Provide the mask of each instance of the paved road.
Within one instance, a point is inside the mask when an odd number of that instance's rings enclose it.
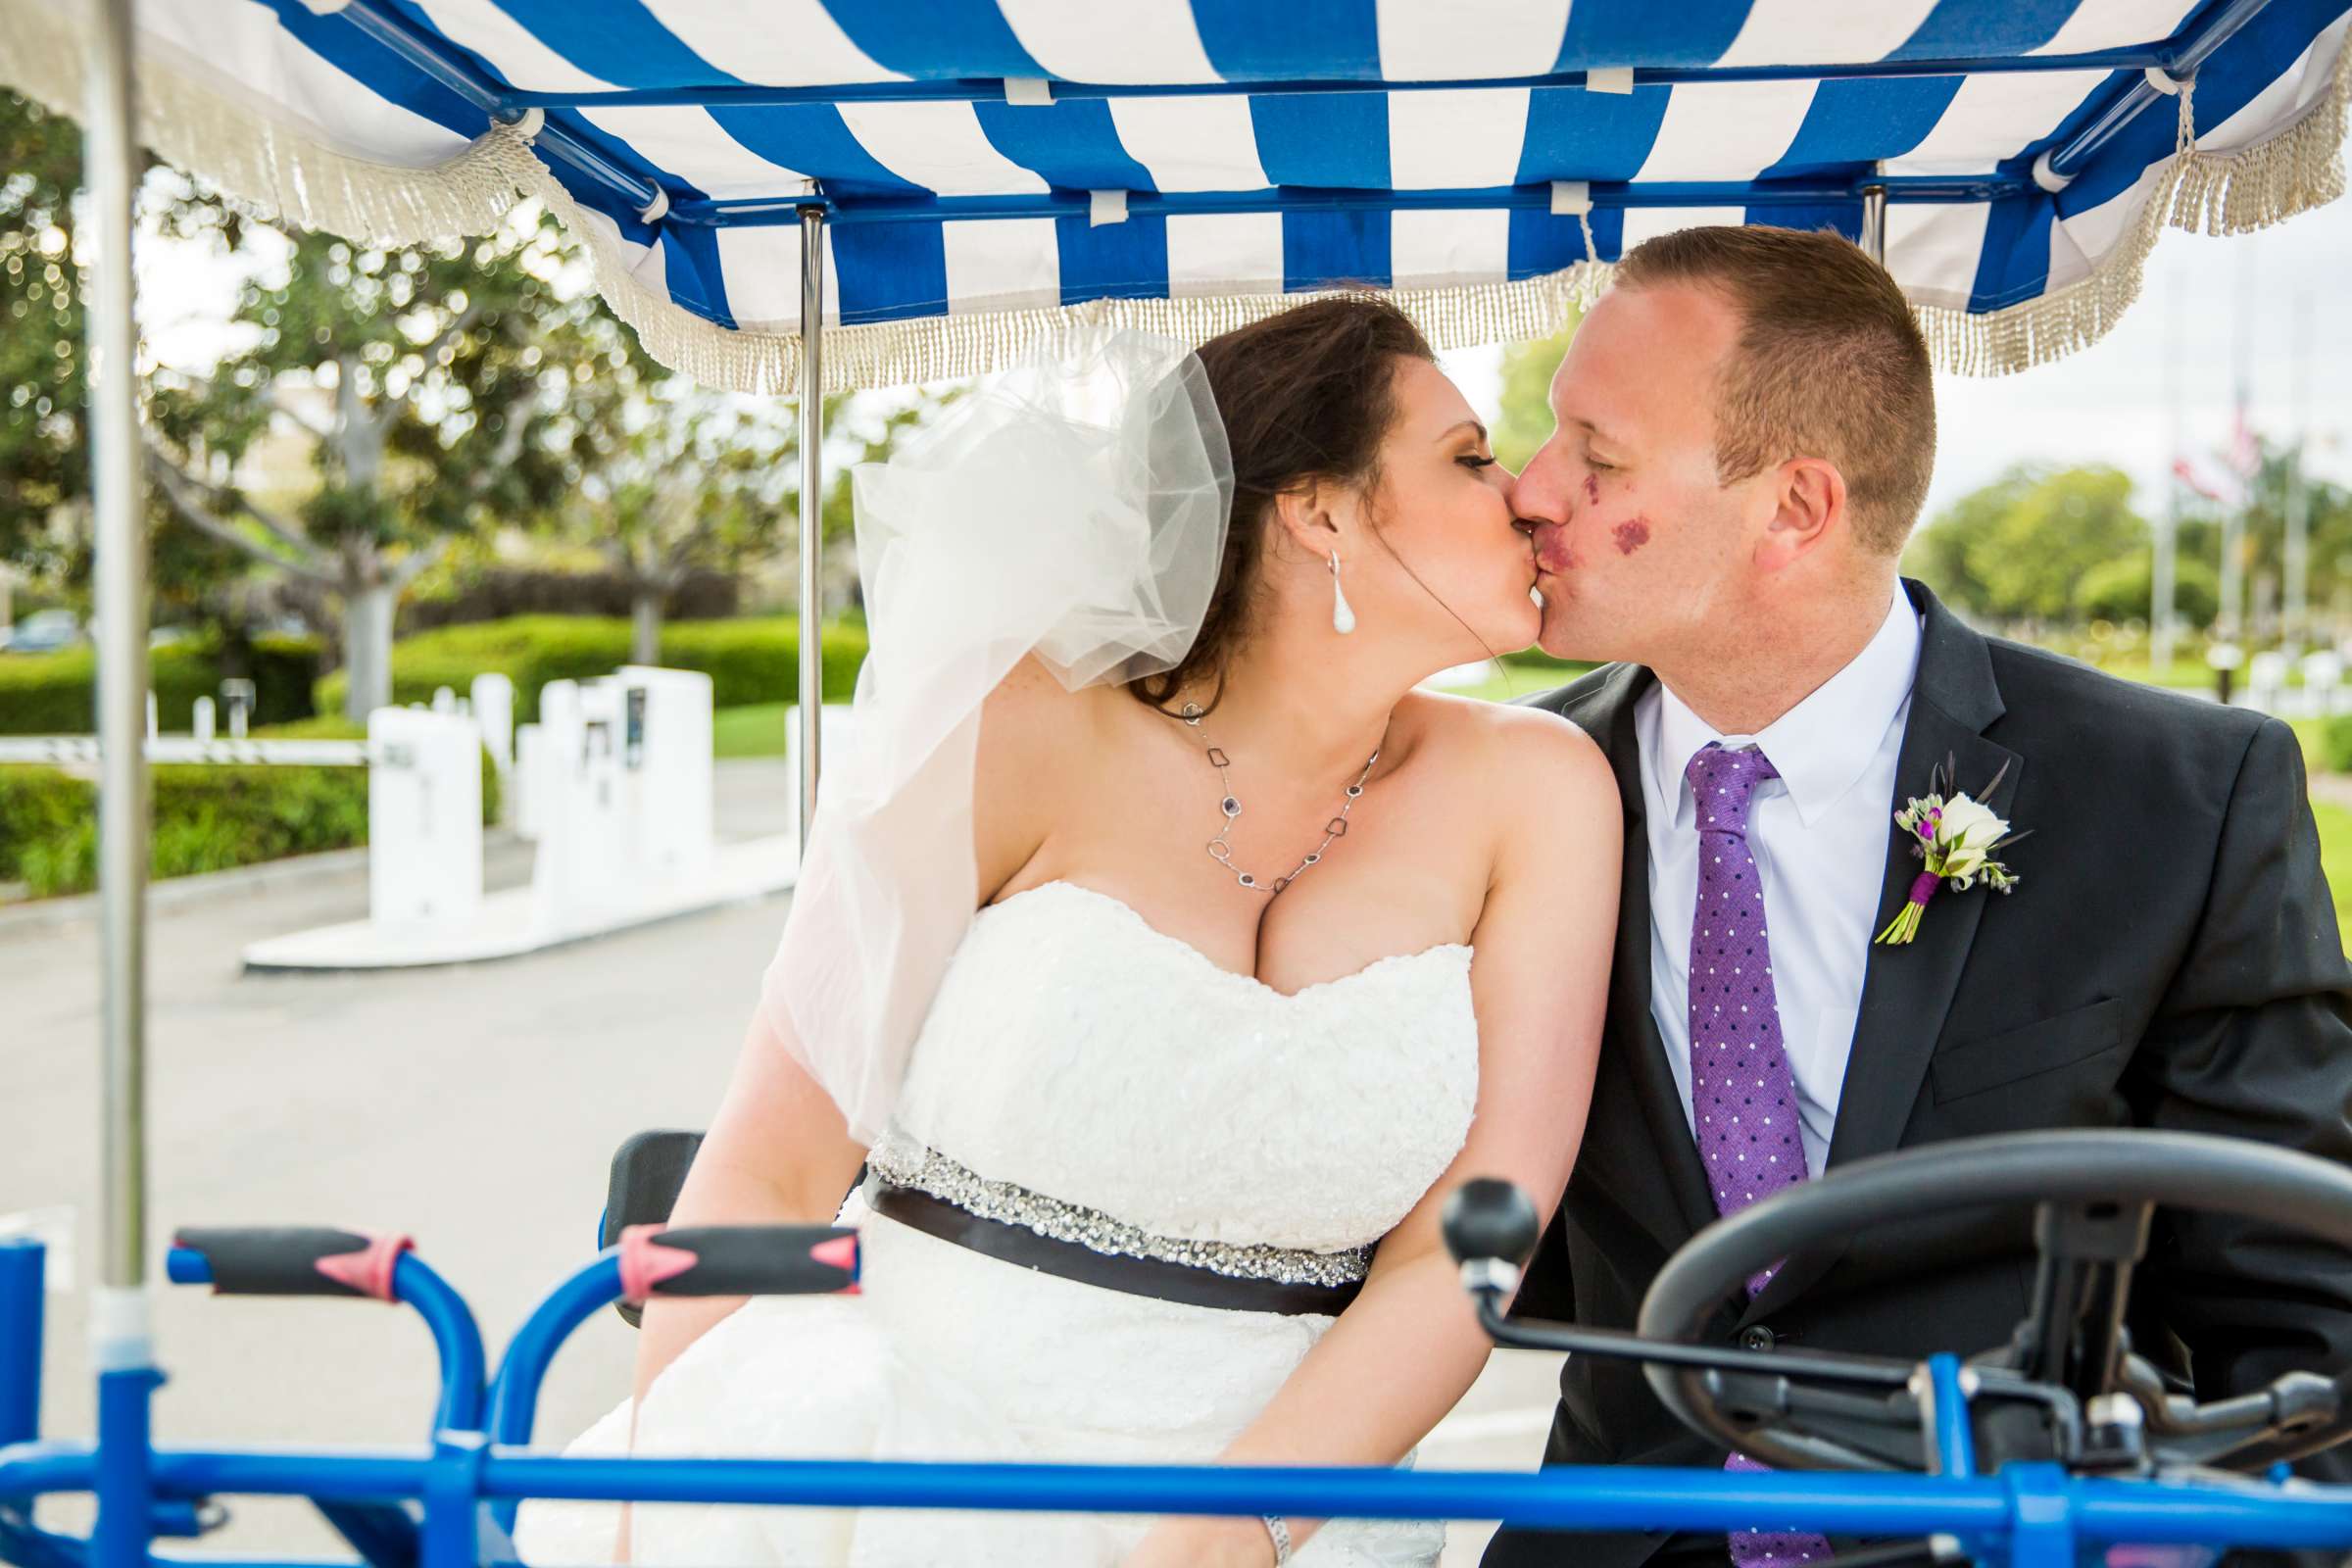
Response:
[[[240,977],[235,955],[248,941],[365,914],[365,873],[345,872],[168,910],[151,924],[150,1100],[152,1236],[193,1223],[315,1223],[408,1231],[474,1305],[493,1354],[545,1288],[591,1253],[609,1153],[624,1135],[648,1125],[702,1125],[721,1089],[786,905],[778,900],[502,963],[377,977]],[[416,1443],[429,1420],[431,1347],[413,1317],[368,1303],[210,1298],[199,1292],[163,1293],[157,1342],[172,1380],[157,1399],[158,1436],[167,1443]],[[49,1433],[83,1437],[93,1430],[83,1330],[97,1218],[97,933],[87,919],[0,926],[0,992],[9,1025],[0,1039],[0,1213],[54,1207],[72,1212],[76,1290],[52,1299],[43,1420]],[[1546,1357],[1503,1353],[1425,1452],[1430,1465],[1516,1468],[1532,1465],[1548,1413]],[[554,1370],[543,1406],[542,1439],[567,1437],[620,1396],[633,1338],[614,1316],[583,1330]],[[301,1504],[243,1498],[230,1528],[208,1544],[249,1553],[334,1552],[335,1541]],[[728,837],[780,830],[790,783],[779,763],[721,763],[718,817]],[[1486,1530],[1459,1527],[1447,1565],[1473,1563]],[[492,857],[493,887],[527,876],[526,853]],[[67,1523],[81,1511],[62,1501],[44,1516]]]

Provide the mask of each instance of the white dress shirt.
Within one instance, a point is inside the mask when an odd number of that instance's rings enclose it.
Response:
[[[1761,748],[1780,777],[1762,782],[1754,794],[1747,835],[1763,885],[1776,997],[1796,1093],[1802,1147],[1809,1172],[1818,1177],[1826,1162],[1855,1026],[1891,833],[1891,798],[1921,640],[1920,618],[1898,584],[1883,626],[1854,660],[1777,721],[1755,736],[1721,736],[1661,682],[1638,700],[1636,714],[1648,852],[1653,1013],[1689,1123],[1693,1115],[1688,1017],[1688,976],[1700,850],[1687,764],[1706,744]]]

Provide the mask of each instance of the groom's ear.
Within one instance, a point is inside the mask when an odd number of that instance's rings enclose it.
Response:
[[[1774,571],[1793,563],[1847,527],[1845,479],[1835,464],[1821,458],[1796,458],[1774,469],[1775,508],[1759,549],[1758,565]]]

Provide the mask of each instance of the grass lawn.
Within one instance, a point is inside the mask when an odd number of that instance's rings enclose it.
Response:
[[[2321,843],[2324,866],[2332,892],[2340,927],[2352,930],[2352,808],[2315,800],[2312,804]]]
[[[2087,660],[2105,672],[2122,679],[2173,688],[2211,692],[2215,685],[2215,671],[2201,659],[2176,659],[2160,677],[2148,661],[2143,659]],[[2300,684],[2299,672],[2290,673],[2290,684]],[[2086,657],[2078,651],[2076,657]],[[2242,684],[2242,669],[2238,678]]]
[[[2352,932],[2352,811],[2321,799],[2312,803],[2312,816],[2319,824],[2319,863],[2328,871],[2328,887],[2335,895],[2335,923]]]
[[[784,756],[788,704],[777,703],[719,709],[713,714],[713,756],[719,759],[734,759]]]

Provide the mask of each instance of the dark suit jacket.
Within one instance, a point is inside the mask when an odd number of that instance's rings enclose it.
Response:
[[[1913,946],[1872,948],[1828,1165],[1946,1139],[2039,1128],[2134,1126],[2234,1134],[2352,1161],[2352,989],[2292,733],[2277,720],[2115,680],[2071,661],[1970,631],[1916,582],[1905,586],[1924,614],[1923,647],[1888,816],[1888,858],[1874,932],[1896,913],[1919,867],[1890,817],[1948,756],[1972,794],[2007,767],[1988,804],[2030,836],[2003,853],[2022,884],[2010,895],[1945,892],[1931,904]],[[1716,1215],[1650,1011],[1648,865],[1634,708],[1655,677],[1620,664],[1532,701],[1583,725],[1611,757],[1627,812],[1621,922],[1593,1101],[1572,1178],[1514,1310],[1521,1315],[1627,1330],[1666,1256]],[[1954,1205],[1789,1261],[1742,1313],[1727,1307],[1713,1328],[1725,1341],[1908,1356],[2000,1347],[2024,1314],[2033,1273],[2029,1214],[1972,1209]],[[2352,1256],[2247,1220],[2164,1212],[2134,1285],[2134,1348],[2193,1379],[2200,1397],[2243,1391],[2285,1370],[2352,1365]],[[1568,1357],[1545,1463],[1717,1466],[1725,1450],[1685,1430],[1655,1399],[1633,1362]],[[1486,1568],[1634,1568],[1663,1537],[1502,1532],[1485,1557]]]

